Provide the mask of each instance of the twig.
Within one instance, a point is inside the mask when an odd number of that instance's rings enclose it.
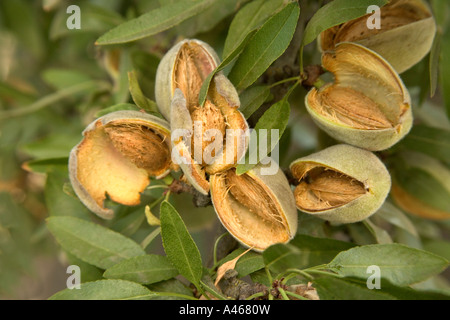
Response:
[[[193,202],[196,207],[206,207],[212,205],[211,199],[209,195],[204,195],[198,191],[193,187],[192,186],[187,184],[182,181],[174,179],[170,185],[167,187],[169,187],[169,191],[174,194],[188,193],[192,195],[193,195]]]

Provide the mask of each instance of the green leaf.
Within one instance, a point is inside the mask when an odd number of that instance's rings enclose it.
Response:
[[[305,268],[327,263],[328,263],[339,253],[344,250],[354,247],[354,244],[342,241],[332,239],[312,237],[307,235],[301,235],[299,234],[287,244],[276,244],[266,249],[263,253],[264,261],[267,267],[276,272],[280,273],[289,268]]]
[[[368,266],[375,265],[379,267],[381,272],[381,278],[389,281],[395,285],[404,286],[419,282],[424,280],[443,271],[448,265],[448,261],[441,257],[426,251],[408,247],[400,244],[395,243],[393,244],[379,244],[356,247],[340,253],[327,266],[340,274],[340,275],[368,279],[367,270]]]
[[[115,73],[111,74],[114,82],[113,95],[113,101],[117,104],[121,103],[125,103],[129,101],[130,92],[129,88],[128,73],[132,71],[133,67],[132,62],[130,50],[125,47],[119,50],[118,63],[118,72],[116,75]]]
[[[144,38],[158,33],[168,29],[180,23],[190,17],[201,12],[210,6],[215,0],[181,0],[174,3],[171,3],[150,11],[134,19],[128,21],[114,28],[103,35],[96,41],[96,45],[105,45],[123,43],[129,42]]]
[[[237,60],[229,74],[229,79],[236,87],[240,91],[248,87],[256,81],[267,69],[288,47],[295,31],[300,10],[297,2],[291,2],[279,12],[268,20],[256,33],[251,39],[246,47]]]
[[[207,77],[204,81],[200,90],[199,95],[199,105],[204,105],[206,98],[210,85],[210,83],[215,74],[222,70],[233,61],[234,61],[237,56],[241,53],[248,41],[253,35],[254,32],[248,34],[246,38],[234,49],[234,51],[229,54]]]
[[[436,32],[432,47],[430,52],[429,59],[429,64],[430,86],[430,95],[432,98],[435,94],[438,84],[439,63],[441,51],[441,42],[442,36],[441,32]]]
[[[205,269],[201,281],[201,285],[204,290],[205,291],[212,296],[218,299],[219,300],[227,300],[227,299],[219,289],[215,286],[213,281],[211,277],[208,273],[208,270]]]
[[[17,200],[13,193],[7,192],[0,192],[0,202],[2,208],[0,214],[0,249],[2,253],[0,279],[0,286],[2,293],[12,292],[17,287],[17,283],[22,279],[25,272],[29,274],[36,270],[33,269],[34,248],[33,243],[33,218],[29,211],[25,210]]]
[[[362,223],[364,222],[359,222],[355,223],[347,224],[345,227],[351,238],[353,242],[359,245],[375,244],[376,243],[376,239],[375,238],[368,228]]]
[[[127,210],[123,215],[117,215],[113,218],[112,222],[109,226],[109,228],[122,234],[125,236],[130,237],[137,231],[145,220],[144,207],[140,206],[135,208],[129,208],[134,210]],[[124,209],[129,209],[128,207]]]
[[[448,5],[448,1],[446,0],[431,0],[433,15],[435,17],[436,23],[439,27],[441,27],[444,33],[447,29],[449,20],[449,16],[450,8]]]
[[[332,27],[351,20],[361,17],[367,13],[367,8],[372,5],[376,5],[381,7],[388,3],[386,0],[360,0],[356,1],[352,0],[335,0],[320,8],[309,21],[305,29],[302,44],[306,45],[315,40],[320,33]]]
[[[138,81],[136,72],[134,70],[130,72],[128,72],[129,86],[129,90],[133,100],[139,108],[152,112],[158,112],[157,106],[155,102],[147,98],[143,93],[140,86]]]
[[[270,94],[270,86],[254,86],[247,89],[240,94],[241,107],[238,109],[242,112],[246,119],[247,119],[266,101]]]
[[[402,287],[396,286],[383,279],[380,279],[380,288],[368,289],[366,279],[346,278],[338,278],[324,277],[314,281],[314,287],[316,287],[319,295],[322,300],[390,300],[394,299],[403,300],[446,300],[450,299],[449,296],[441,293],[429,291],[415,290],[409,287]]]
[[[235,49],[251,32],[255,30],[271,16],[285,6],[285,0],[273,0],[269,1],[263,0],[256,0],[245,5],[235,16],[231,22],[225,42],[222,56],[225,57],[235,50]]]
[[[251,281],[254,283],[259,283],[264,285],[268,287],[270,287],[272,286],[273,276],[272,279],[269,278],[268,273],[270,273],[272,277],[272,272],[271,274],[270,269],[268,272],[264,269],[262,269],[250,274]]]
[[[288,100],[283,99],[271,106],[260,118],[254,128],[254,133],[251,138],[255,138],[254,142],[250,141],[250,146],[255,145],[257,146],[256,150],[250,147],[245,157],[245,163],[237,164],[236,171],[238,175],[242,174],[253,168],[260,160],[264,158],[275,148],[276,144],[272,144],[272,134],[271,130],[278,130],[278,139],[276,142],[282,137],[283,133],[287,126],[290,112],[290,106]],[[267,129],[267,141],[260,141],[261,129]],[[259,150],[263,143],[267,145],[267,154],[260,154]]]
[[[53,217],[58,216],[69,216],[76,217],[81,219],[88,220],[91,215],[89,211],[78,199],[66,194],[63,189],[64,183],[68,181],[68,175],[67,170],[53,170],[47,174],[47,178],[44,191],[45,201],[49,216]]]
[[[96,119],[97,118],[112,112],[124,110],[132,110],[137,111],[141,110],[135,105],[130,103],[121,103],[99,110],[95,115]]]
[[[414,125],[410,132],[401,142],[399,146],[402,148],[419,152],[426,154],[434,158],[444,161],[448,161],[450,158],[450,131],[442,129],[418,124],[419,125]]]
[[[380,288],[382,293],[384,292],[400,300],[450,300],[450,296],[448,293],[431,290],[425,290],[408,287],[404,287],[396,286],[386,281],[381,280]],[[366,285],[365,281],[362,285]],[[352,280],[355,282],[357,280]]]
[[[441,41],[441,54],[442,60],[440,64],[440,74],[442,86],[442,91],[443,99],[445,103],[446,114],[448,119],[450,119],[450,59],[447,58],[450,56],[450,33],[447,32],[443,34]]]
[[[28,171],[38,173],[46,173],[50,171],[57,170],[66,170],[67,168],[68,162],[68,158],[66,157],[60,157],[62,158],[57,158],[41,159],[28,161],[23,164],[22,167],[23,168]]]
[[[185,286],[182,282],[177,279],[172,279],[164,281],[148,285],[149,289],[157,294],[157,296],[152,298],[152,300],[172,300],[189,299],[183,296],[189,297],[193,297],[191,298],[194,299],[193,295],[192,290]]]
[[[148,300],[155,296],[155,294],[145,287],[139,284],[130,281],[120,280],[98,280],[100,281],[89,282],[81,284],[79,289],[65,289],[55,294],[48,299],[50,300]]]
[[[77,70],[52,68],[45,70],[42,74],[42,79],[48,84],[52,86],[57,89],[61,89],[82,83],[91,80],[89,76]]]
[[[379,217],[388,222],[408,232],[413,236],[418,237],[418,234],[414,224],[411,221],[403,212],[391,203],[386,201],[382,206],[376,213],[376,217]]]
[[[43,160],[51,158],[60,158],[67,157],[73,147],[74,146],[79,143],[80,139],[79,131],[71,128],[67,128],[66,132],[53,132],[47,136],[43,138],[21,146],[21,151],[25,152],[28,155],[36,159],[41,159]],[[74,133],[72,135],[69,130]]]
[[[314,280],[314,286],[317,290],[319,296],[321,300],[395,300],[394,297],[386,293],[381,292],[375,288],[371,290],[366,287],[353,283],[349,280],[336,278],[332,277],[321,277],[321,278]]]
[[[140,244],[143,249],[146,249],[149,244],[160,234],[160,227],[157,227],[142,240],[141,244]]]
[[[170,262],[167,257],[153,254],[147,255],[139,256],[124,260],[106,270],[103,277],[110,279],[120,279],[127,280],[143,284],[149,284],[154,283],[172,278],[178,275],[178,271]]]
[[[144,250],[136,243],[132,240],[118,233],[97,224],[72,217],[51,217],[47,219],[47,227],[56,239],[65,250],[84,261],[102,269],[106,269],[125,259],[146,254]]]
[[[392,239],[387,231],[373,223],[370,219],[367,219],[362,222],[374,237],[377,242],[377,243],[381,244],[392,243]]]
[[[248,0],[221,0],[219,1],[214,1],[213,4],[200,13],[184,21],[176,27],[175,32],[180,35],[186,38],[191,38],[198,34],[207,32],[213,29],[218,25],[225,25],[225,23],[220,24],[226,17],[230,15],[241,6],[241,3]],[[168,1],[166,0],[160,2],[165,3]]]
[[[302,258],[300,250],[297,247],[290,244],[276,244],[266,249],[263,253],[264,262],[267,267],[272,271],[280,273],[287,269],[292,268],[302,268]]]
[[[261,254],[251,251],[245,254],[238,260],[236,264],[235,269],[238,273],[238,277],[243,277],[263,268],[265,266],[263,258]],[[240,248],[235,250],[219,262],[219,266],[220,265],[237,257],[241,254],[247,250]]]
[[[165,252],[168,258],[183,276],[197,286],[199,285],[203,268],[200,253],[197,247],[180,216],[174,207],[169,202],[165,201],[161,205],[160,213],[161,229],[161,235]]]

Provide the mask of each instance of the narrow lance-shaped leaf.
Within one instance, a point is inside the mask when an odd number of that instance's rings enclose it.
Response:
[[[364,225],[374,237],[377,242],[377,243],[381,244],[392,243],[392,239],[387,231],[380,227],[375,224],[368,218],[368,219],[364,220],[363,223]]]
[[[169,202],[165,201],[161,204],[160,214],[161,228],[161,235],[165,252],[167,256],[172,263],[185,278],[197,286],[199,285],[202,274],[202,262],[200,253],[194,241],[188,231],[182,219],[174,207]]]
[[[240,96],[241,104],[240,110],[247,119],[266,101],[270,94],[270,86],[253,86],[242,92]]]
[[[27,171],[31,172],[42,173],[46,173],[52,171],[56,169],[61,170],[65,170],[67,167],[68,157],[63,157],[59,158],[51,158],[32,160],[26,162],[22,164],[22,168]]]
[[[256,33],[249,42],[245,49],[241,54],[229,74],[229,78],[239,91],[245,89],[256,81],[267,69],[288,47],[295,31],[300,11],[300,9],[297,2],[292,2],[275,15],[268,20],[264,24]]]
[[[42,79],[48,84],[53,87],[57,89],[62,89],[92,80],[88,75],[77,70],[67,69],[50,68],[43,71],[42,75]]]
[[[430,95],[432,98],[435,94],[438,84],[439,62],[441,51],[441,42],[442,36],[441,32],[437,32],[434,39],[429,58],[429,63],[430,85]]]
[[[44,191],[45,201],[49,216],[70,216],[79,218],[85,220],[90,220],[90,212],[79,200],[64,193],[63,186],[67,178],[67,170],[56,170],[57,167],[53,167],[54,170],[47,173],[47,178]],[[66,165],[67,167],[67,160]]]
[[[226,57],[237,48],[247,36],[271,16],[282,8],[286,4],[284,0],[273,0],[269,1],[263,0],[256,0],[245,5],[235,16],[232,22],[231,22],[225,42],[223,52],[223,57]]]
[[[174,30],[175,33],[186,38],[196,37],[194,35],[205,33],[211,30],[223,22],[223,20],[234,13],[241,6],[242,0],[220,0],[214,2],[199,14],[197,14],[179,24]],[[161,3],[167,3],[169,0],[158,1]]]
[[[82,260],[99,268],[106,269],[119,262],[125,259],[145,254],[142,248],[132,240],[118,233],[97,224],[72,217],[52,217],[47,219],[47,225],[50,231],[63,248],[65,250]]]
[[[118,62],[119,63],[117,73],[112,77],[114,81],[113,95],[115,103],[126,103],[129,99],[130,93],[128,79],[128,74],[133,68],[130,54],[130,50],[128,48],[124,48],[119,51],[120,52]]]
[[[133,100],[136,104],[139,107],[147,111],[154,112],[158,112],[157,107],[155,102],[146,97],[142,91],[138,81],[137,75],[135,70],[128,72],[129,90]]]
[[[441,55],[442,59],[440,65],[440,78],[442,86],[442,92],[445,104],[446,113],[449,120],[450,118],[450,61],[448,58],[450,55],[450,33],[448,32],[443,34],[441,41]]]
[[[105,271],[104,276],[105,278],[114,279],[120,279],[127,280],[143,284],[149,284],[154,283],[172,278],[178,275],[178,271],[170,262],[167,257],[153,254],[149,255],[144,255],[124,260],[113,266]]]
[[[368,266],[376,265],[380,268],[381,276],[384,280],[387,280],[396,285],[405,286],[422,281],[443,271],[448,265],[448,261],[440,256],[421,250],[405,246],[405,245],[395,243],[391,244],[381,244],[356,247],[340,253],[329,263],[328,267],[334,270],[343,276],[362,278],[367,279],[368,276],[367,271]]]
[[[180,23],[190,17],[201,12],[211,5],[215,0],[181,0],[174,3],[171,3],[150,11],[134,19],[128,21],[112,29],[100,37],[96,42],[97,45],[106,45],[130,42],[147,37],[168,29]]]
[[[263,257],[261,254],[254,252],[249,252],[243,256],[237,261],[235,269],[238,273],[238,277],[243,277],[263,268],[264,268],[264,264]],[[238,248],[220,261],[219,264],[220,265],[235,258],[246,251],[242,248]]]
[[[331,277],[322,277],[314,281],[314,286],[317,290],[319,296],[321,300],[395,300],[395,298],[387,293],[376,290],[371,290],[367,288],[347,280],[348,279],[342,279]]]
[[[308,23],[305,29],[302,44],[306,45],[310,43],[323,31],[340,24],[360,17],[366,14],[369,6],[376,5],[380,7],[384,6],[388,2],[385,0],[360,0],[356,1],[352,0],[335,0],[320,8],[314,15]]]
[[[450,296],[434,291],[415,290],[409,287],[404,287],[396,286],[380,278],[380,286],[369,290],[368,284],[375,284],[373,279],[361,279],[351,278],[353,279],[343,278],[339,279],[334,277],[322,277],[314,280],[314,286],[317,290],[321,300],[390,300],[394,299],[403,300],[448,300]]]
[[[278,139],[276,142],[280,139],[288,123],[290,111],[290,106],[287,99],[283,99],[270,107],[260,118],[254,128],[253,141],[250,138],[250,146],[245,158],[245,162],[238,165],[236,169],[237,174],[243,174],[258,164],[260,160],[266,157],[277,145],[272,137],[272,130],[278,130]],[[264,144],[266,144],[266,152],[265,154],[259,150]],[[267,139],[262,139],[262,132],[267,132]],[[267,131],[260,131],[264,129]]]
[[[109,113],[111,113],[117,111],[126,110],[130,110],[139,111],[140,109],[136,105],[129,103],[119,103],[112,106],[108,107],[107,107],[98,111],[95,115],[96,118],[98,118]]]
[[[436,20],[437,25],[441,27],[444,32],[448,26],[450,19],[450,14],[449,16],[450,8],[448,5],[448,1],[446,0],[431,0],[430,3],[432,7],[433,14]]]
[[[277,244],[270,247],[263,252],[264,261],[267,267],[276,272],[282,272],[289,268],[306,268],[330,262],[339,252],[352,248],[354,244],[342,241],[331,239],[314,237],[299,234],[288,244]]]
[[[65,289],[55,294],[48,299],[52,300],[148,300],[155,296],[155,294],[145,287],[137,283],[123,280],[101,280],[97,281],[84,283],[80,285],[80,289]]]
[[[408,232],[413,236],[418,237],[417,231],[414,225],[408,217],[399,209],[390,202],[386,201],[378,211],[376,212],[375,217],[377,218],[381,218],[390,223]]]
[[[251,37],[253,36],[254,32],[250,32],[242,41],[217,67],[213,70],[203,82],[202,86],[199,93],[199,105],[204,105],[206,98],[210,85],[210,83],[215,74],[223,70],[229,64],[236,59],[236,57],[240,54]]]

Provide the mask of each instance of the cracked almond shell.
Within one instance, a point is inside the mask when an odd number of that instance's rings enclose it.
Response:
[[[111,219],[114,214],[113,210],[105,207],[104,203],[107,197],[117,203],[128,205],[139,205],[141,194],[150,182],[150,177],[162,178],[169,173],[172,166],[170,151],[170,132],[168,123],[164,120],[155,116],[136,111],[117,111],[101,117],[89,124],[83,132],[84,139],[72,149],[69,159],[69,177],[75,192],[84,205],[99,216],[106,219]]]
[[[380,29],[369,29],[367,26],[367,21],[371,14],[344,23],[326,30],[318,37],[319,41],[319,45],[322,51],[333,50],[338,43],[345,42],[354,42],[362,45],[376,52],[387,60],[395,69],[398,73],[402,73],[413,66],[425,57],[430,50],[433,42],[436,31],[436,22],[428,5],[425,1],[419,0],[392,0],[390,3],[380,8]]]
[[[290,168],[293,177],[299,181],[294,191],[294,194],[297,208],[301,211],[335,223],[352,223],[364,220],[377,211],[384,202],[390,190],[391,184],[390,175],[383,163],[370,151],[344,144],[339,144],[302,158],[297,159],[291,163]]]
[[[306,108],[316,124],[336,140],[373,151],[379,151],[389,148],[403,138],[411,128],[413,120],[410,95],[399,76],[386,60],[373,51],[353,43],[339,43],[334,51],[324,52],[322,56],[322,66],[334,75],[334,82],[326,84],[319,89],[315,88],[311,89],[305,98]]]
[[[158,107],[163,115],[169,120],[172,133],[175,137],[172,142],[173,153],[175,161],[179,164],[188,182],[203,194],[208,194],[209,190],[208,176],[227,170],[235,165],[245,154],[248,143],[248,125],[243,115],[238,109],[240,105],[238,93],[230,81],[220,72],[214,75],[210,85],[204,106],[200,106],[198,100],[201,87],[203,82],[219,63],[219,59],[213,49],[204,42],[193,39],[181,41],[168,51],[161,61],[157,71],[155,92]],[[219,139],[207,135],[214,130],[219,133]],[[182,139],[177,135],[182,129],[188,139]],[[227,142],[232,139],[236,143],[231,147],[227,147]],[[236,135],[231,134],[229,129],[235,130]]]
[[[193,67],[195,73],[189,73],[193,76],[189,84],[185,83],[181,89],[185,95],[189,90],[188,104],[198,104],[199,91],[203,82],[206,78],[219,64],[220,60],[213,48],[203,41],[195,39],[186,39],[175,44],[163,57],[158,65],[155,82],[155,98],[159,111],[170,122],[170,117],[171,103],[179,80],[176,78],[187,77],[186,70]]]
[[[298,216],[294,198],[289,184],[280,167],[275,175],[264,175],[261,170],[265,165],[259,164],[243,175],[237,175],[234,168],[210,177],[211,197],[215,210],[224,227],[229,231],[232,236],[245,246],[257,251],[262,251],[271,245],[278,243],[288,243],[295,235],[297,230]]]

